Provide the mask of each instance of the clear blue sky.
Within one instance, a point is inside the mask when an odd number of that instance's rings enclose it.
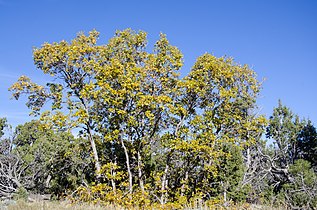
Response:
[[[63,39],[70,40],[80,31],[88,32],[94,28],[101,32],[100,43],[104,43],[114,34],[115,30],[129,28],[148,32],[149,45],[153,45],[160,32],[166,33],[171,43],[177,46],[184,53],[185,65],[181,72],[183,76],[187,74],[197,57],[206,52],[210,52],[217,56],[227,55],[234,57],[240,64],[248,64],[257,72],[259,79],[266,78],[258,103],[260,112],[269,116],[276,105],[279,98],[296,113],[302,117],[310,118],[316,126],[317,120],[316,109],[317,97],[317,0],[233,0],[229,1],[223,0],[181,0],[137,1],[57,0],[0,0],[0,117],[7,117],[11,124],[16,125],[29,120],[25,101],[10,100],[10,95],[7,89],[21,75],[28,75],[37,82],[45,82],[41,72],[34,67],[32,57],[32,47],[39,47],[42,43],[58,41]]]

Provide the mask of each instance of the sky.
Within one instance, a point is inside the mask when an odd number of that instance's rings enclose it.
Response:
[[[41,46],[45,41],[49,43],[73,39],[79,31],[87,32],[96,28],[100,33],[99,43],[103,44],[114,35],[115,31],[130,28],[136,30],[142,30],[148,33],[149,47],[153,45],[158,38],[160,32],[166,33],[170,43],[178,47],[184,55],[185,64],[181,71],[181,76],[185,76],[190,70],[198,56],[208,52],[218,56],[228,55],[235,58],[236,62],[249,65],[257,74],[260,81],[264,80],[263,87],[258,99],[259,113],[270,116],[279,99],[295,113],[302,118],[310,119],[316,126],[317,120],[316,107],[317,93],[317,0],[194,0],[162,0],[158,1],[128,0],[105,1],[97,0],[0,0],[0,117],[6,117],[11,125],[16,126],[32,119],[28,115],[29,111],[25,105],[25,100],[16,101],[11,98],[8,88],[17,80],[20,75],[26,75],[36,82],[46,85],[47,79],[34,65],[32,58],[32,48]]]

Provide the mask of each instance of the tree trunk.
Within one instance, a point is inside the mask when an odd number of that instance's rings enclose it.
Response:
[[[98,155],[95,143],[95,141],[92,135],[91,131],[90,126],[87,126],[87,129],[89,137],[89,142],[90,140],[92,150],[95,163],[96,175],[97,181],[99,182],[101,178],[101,172],[100,174],[101,168],[101,164],[100,164]]]
[[[138,162],[138,172],[139,184],[142,192],[143,194],[145,190],[144,189],[144,183],[142,177],[142,167],[141,169],[142,165],[141,156],[140,151],[137,152]]]
[[[222,180],[221,183],[222,188],[223,186],[223,196],[224,202],[227,202],[227,185],[224,184]]]
[[[187,184],[188,180],[188,171],[186,170],[185,174],[184,183],[182,184],[181,191],[181,196],[184,196],[185,190],[185,185]]]
[[[251,165],[251,158],[250,147],[248,147],[247,149],[247,153],[246,157],[247,155],[246,167],[247,171],[250,167]]]
[[[161,189],[161,204],[165,204],[166,202],[165,192],[167,185],[167,175],[169,167],[168,163],[167,165],[166,163],[164,173],[162,178]]]
[[[96,174],[96,178],[99,183],[101,180],[101,165],[99,161],[99,158],[95,143],[94,136],[93,138],[91,126],[89,120],[85,123],[86,127],[86,130],[88,134],[88,136],[91,146],[94,158],[95,164]],[[88,107],[87,102],[86,100],[82,98],[78,92],[76,92],[77,97],[79,98],[81,102],[84,107],[85,111],[88,116],[90,116]],[[91,118],[89,117],[88,117],[89,119]]]
[[[52,177],[50,176],[52,175],[48,175],[48,176],[45,182],[45,187],[48,188],[50,187],[50,182]]]
[[[111,174],[112,178],[111,179],[111,183],[114,195],[115,193],[116,195],[116,186],[114,178],[116,175],[116,168],[113,168],[111,165]],[[117,164],[116,159],[114,164],[116,167]]]
[[[132,174],[130,166],[130,160],[128,152],[126,147],[122,138],[120,139],[126,158],[126,164],[129,177],[129,193],[131,196],[133,187],[132,178]]]

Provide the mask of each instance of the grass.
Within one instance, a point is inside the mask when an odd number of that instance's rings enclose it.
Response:
[[[71,204],[68,202],[48,201],[28,202],[22,201],[18,201],[14,204],[12,204],[7,207],[7,210],[58,210],[107,210],[117,210],[119,209],[111,206],[105,208],[105,207],[96,206],[90,205],[77,205]]]
[[[18,201],[10,204],[6,207],[0,205],[0,210],[58,210],[112,210],[123,210],[124,208],[113,206],[102,207],[97,205],[86,205],[72,204],[66,201],[58,202],[60,201],[43,201],[31,202],[27,202],[20,200]],[[193,208],[188,207],[183,210],[206,210],[210,209],[229,210],[270,210],[272,209],[277,210],[281,210],[286,208],[275,208],[266,206],[252,205],[242,205],[240,206],[233,206],[225,208],[220,206],[218,206],[214,208],[209,208],[205,206],[197,207],[191,207]],[[143,209],[141,208],[137,208],[134,210],[139,209]]]

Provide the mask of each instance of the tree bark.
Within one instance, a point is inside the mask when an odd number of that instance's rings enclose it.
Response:
[[[92,150],[95,163],[96,175],[97,181],[99,182],[101,178],[101,172],[100,174],[101,169],[101,165],[99,160],[98,153],[96,147],[95,141],[92,135],[91,130],[89,125],[87,125],[87,129],[88,135]]]
[[[122,138],[120,139],[126,158],[126,162],[127,170],[129,178],[129,192],[130,196],[132,194],[133,186],[132,178],[132,174],[130,166],[130,160],[128,152],[126,147]]]
[[[111,179],[111,183],[114,195],[115,193],[116,195],[116,186],[114,178],[116,175],[116,168],[113,168],[111,165],[111,174],[112,178]],[[115,159],[114,165],[117,166],[117,163]]]
[[[145,192],[144,187],[144,183],[142,177],[142,167],[141,169],[142,165],[141,156],[140,151],[137,152],[138,162],[138,173],[139,183],[142,193],[143,193]]]
[[[166,203],[165,192],[167,184],[167,175],[169,168],[169,166],[166,162],[164,173],[162,177],[161,190],[161,204],[165,204]]]
[[[94,138],[92,134],[92,131],[90,122],[89,120],[85,123],[87,134],[88,132],[88,137],[90,142],[93,153],[95,163],[96,175],[97,181],[100,182],[101,180],[101,165],[99,159],[98,153],[96,147]],[[88,109],[87,101],[81,97],[81,96],[78,91],[75,91],[76,96],[79,98],[81,102],[84,107],[85,111],[88,116],[88,119],[92,119],[90,117],[89,107]]]
[[[184,196],[185,190],[185,186],[188,182],[188,170],[186,170],[185,174],[184,183],[182,184],[181,191],[181,196]]]

